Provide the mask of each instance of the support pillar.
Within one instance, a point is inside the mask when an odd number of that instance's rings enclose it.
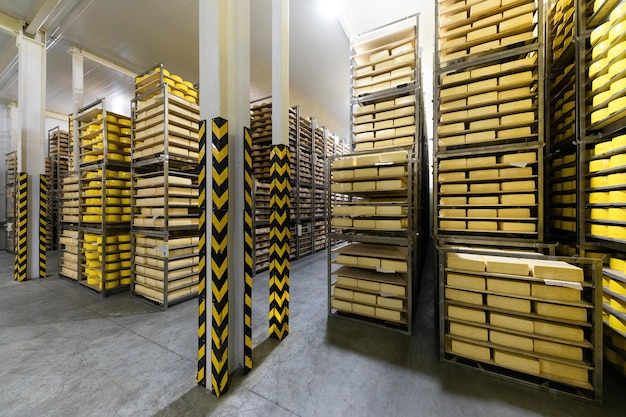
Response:
[[[27,277],[30,279],[39,277],[39,214],[40,210],[39,195],[39,176],[44,173],[45,147],[46,60],[45,37],[44,32],[38,32],[33,39],[21,33],[17,36],[18,58],[18,122],[19,126],[18,171],[28,173],[28,234]]]
[[[271,175],[270,196],[270,253],[269,306],[269,336],[281,340],[289,334],[289,292],[290,252],[289,241],[291,237],[289,228],[291,203],[290,198],[291,185],[290,187],[289,119],[289,0],[272,0],[272,143],[270,177]]]
[[[200,119],[208,122],[219,117],[228,120],[229,129],[228,138],[229,192],[228,221],[228,253],[229,294],[228,367],[230,372],[244,367],[244,310],[245,306],[244,297],[245,286],[244,271],[244,182],[244,127],[249,127],[250,43],[250,9],[249,0],[209,0],[199,2]],[[211,181],[206,180],[209,189],[205,189],[208,208],[213,205],[212,198]],[[207,326],[211,322],[210,309],[207,305],[203,313]],[[212,236],[211,222],[206,221],[206,236]],[[207,166],[212,166],[212,153],[207,151]],[[207,327],[207,340],[211,340],[211,336]],[[210,357],[211,353],[207,351],[205,356]]]
[[[83,55],[72,49],[69,51],[72,57],[72,80],[73,102],[73,113],[74,115],[78,114],[79,109],[84,106],[84,75],[83,64],[84,60]],[[72,120],[73,126],[73,151],[74,157],[72,161],[73,163],[73,170],[78,172],[79,166],[79,158],[78,156],[80,152],[79,141],[78,122],[74,119]]]

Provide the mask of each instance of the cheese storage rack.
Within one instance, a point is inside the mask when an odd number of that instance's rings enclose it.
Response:
[[[509,380],[557,393],[597,402],[602,401],[602,335],[601,290],[602,264],[600,260],[574,257],[557,257],[521,252],[467,248],[456,246],[441,246],[439,252],[439,272],[441,279],[439,285],[440,356],[444,361]]]
[[[70,141],[68,132],[60,129],[58,126],[48,130],[48,158],[46,161],[46,174],[48,181],[48,210],[47,233],[47,246],[48,250],[52,250],[57,249],[59,235],[60,233],[57,220],[60,214],[59,207],[59,201],[61,185],[61,179],[68,175],[70,168],[69,164],[70,160]]]
[[[626,360],[626,282],[624,278],[626,251],[626,219],[622,216],[626,208],[626,201],[623,197],[626,186],[626,135],[624,87],[626,76],[626,51],[624,47],[625,36],[622,27],[626,17],[626,6],[622,1],[607,0],[587,3],[579,1],[578,6],[581,10],[581,30],[578,46],[579,54],[583,58],[577,66],[578,75],[581,79],[580,94],[584,110],[580,115],[581,129],[579,197],[584,206],[584,215],[579,218],[579,239],[582,253],[598,253],[605,256],[603,310],[605,342],[605,360],[625,376],[624,364]]]
[[[80,200],[79,207],[78,240],[79,258],[78,283],[100,294],[104,297],[117,292],[127,290],[130,284],[130,224],[131,216],[130,193],[130,118],[107,110],[106,99],[102,98],[80,109],[73,119],[77,122],[80,154],[79,159],[78,186]]]
[[[289,108],[289,138],[291,181],[292,188],[290,197],[292,202],[291,221],[290,259],[298,259],[325,248],[325,234],[326,219],[325,214],[327,186],[325,171],[328,131],[320,126],[314,118],[301,116],[300,106]],[[270,166],[269,161],[272,134],[271,117],[272,106],[268,99],[263,99],[251,105],[251,125],[253,149],[252,154],[252,163],[255,180],[253,203],[255,215],[253,224],[255,248],[254,269],[258,272],[269,268],[269,218],[270,214],[269,199]]]
[[[75,172],[71,172],[66,176],[61,178],[61,186],[59,196],[59,215],[58,219],[59,239],[59,276],[63,278],[74,280],[78,280],[79,273],[81,270],[79,263],[79,239],[80,205],[79,174]]]
[[[198,214],[198,194],[199,108],[192,96],[176,94],[164,77],[168,74],[162,66],[158,66],[137,78],[135,99],[131,101],[132,123],[132,195],[131,199],[133,210],[131,234],[132,242],[131,294],[135,297],[165,309],[177,303],[196,297],[199,279]]]
[[[5,204],[6,216],[6,224],[5,222],[7,241],[6,246],[6,250],[11,253],[15,253],[15,235],[16,221],[15,217],[16,209],[16,202],[15,198],[16,192],[17,166],[17,152],[15,151],[6,154],[6,163],[5,167],[6,194]]]
[[[441,241],[493,242],[501,239],[540,242],[544,241],[544,197],[545,89],[545,11],[543,2],[527,0],[501,2],[497,0],[469,3],[450,0],[437,3],[437,30],[436,34],[434,111],[436,124],[435,135],[434,196],[437,219],[434,224],[435,237]]]

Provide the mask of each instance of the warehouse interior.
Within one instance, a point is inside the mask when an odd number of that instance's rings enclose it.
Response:
[[[1,415],[203,416],[226,415],[621,416],[625,410],[621,396],[626,386],[626,32],[626,3],[622,0],[394,0],[384,3],[372,0],[216,0],[206,1],[0,0],[0,229]]]

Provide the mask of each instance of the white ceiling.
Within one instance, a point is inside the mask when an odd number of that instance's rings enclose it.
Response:
[[[70,46],[77,46],[136,73],[141,73],[157,62],[184,78],[194,82],[198,80],[198,0],[0,0],[0,12],[31,22],[42,7],[49,7],[51,11],[43,23],[48,38],[47,69],[47,109],[67,115],[72,109],[71,57],[68,52]],[[349,133],[349,42],[345,32],[357,34],[420,11],[420,44],[423,48],[427,104],[432,98],[432,50],[434,26],[434,1],[397,0],[290,0],[290,104],[301,106],[302,114],[316,117],[319,122],[344,137]],[[271,96],[271,0],[251,0],[251,101]],[[133,93],[133,78],[86,59],[84,66],[85,104],[105,96],[111,110],[128,114]],[[15,101],[17,97],[17,65],[9,65],[4,73],[0,73],[0,99]],[[5,56],[13,53],[15,38],[0,31],[0,52],[6,50]],[[328,16],[321,5],[333,5],[335,16]]]

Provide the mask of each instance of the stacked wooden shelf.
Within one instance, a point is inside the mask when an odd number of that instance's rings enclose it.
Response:
[[[440,307],[442,359],[472,366],[480,364],[483,370],[567,394],[600,402],[602,374],[602,338],[599,281],[602,275],[602,264],[600,260],[550,257],[539,255],[506,252],[497,250],[479,251],[447,247],[440,251],[440,273],[443,279],[440,288]]]
[[[105,296],[130,287],[130,224],[131,218],[130,129],[131,121],[128,117],[110,112],[106,108],[106,99],[101,99],[80,110],[74,119],[78,122],[78,132],[80,153],[79,188],[80,192],[79,231],[80,243],[79,283]]]
[[[577,160],[575,152],[566,154],[558,153],[559,157],[555,158],[550,161],[550,182],[551,186],[550,195],[550,226],[561,234],[561,239],[565,240],[564,237],[573,235],[577,229],[577,179],[576,175],[577,171]],[[576,241],[571,238],[567,241]]]
[[[59,275],[68,279],[78,280],[79,269],[79,240],[80,242],[79,228],[81,208],[80,204],[81,202],[79,184],[79,177],[77,173],[71,173],[61,179],[61,186],[59,196],[59,229],[60,233],[59,240]]]
[[[132,246],[131,295],[166,308],[176,303],[196,297],[199,279],[199,252],[197,232],[199,218],[198,197],[199,107],[197,103],[197,93],[192,84],[172,75],[160,65],[139,76],[136,83],[136,97],[132,101],[132,209]]]
[[[69,163],[70,159],[70,140],[68,132],[60,129],[57,127],[48,131],[48,158],[46,158],[46,172],[48,193],[47,197],[48,207],[47,236],[47,247],[49,251],[57,248],[60,230],[58,221],[59,215],[59,203],[61,183],[61,179],[66,177],[69,173],[70,169]]]
[[[5,176],[6,174],[6,199],[5,203],[6,215],[6,233],[7,239],[6,250],[11,253],[15,253],[15,235],[16,221],[15,217],[16,211],[16,182],[18,178],[17,165],[17,152],[14,151],[6,155]]]

